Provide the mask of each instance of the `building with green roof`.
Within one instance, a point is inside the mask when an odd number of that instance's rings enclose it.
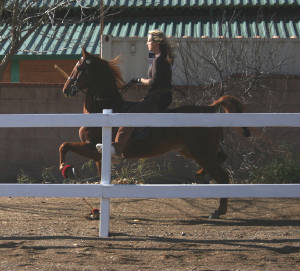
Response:
[[[244,40],[261,39],[283,44],[281,48],[289,48],[289,53],[299,55],[299,35],[300,31],[299,0],[266,1],[234,0],[193,0],[189,1],[171,0],[136,1],[124,0],[119,1],[105,0],[104,5],[105,14],[103,34],[106,38],[103,42],[103,58],[110,58],[119,54],[124,55],[125,63],[121,64],[125,80],[129,80],[132,76],[138,76],[137,71],[145,73],[147,66],[147,51],[144,44],[149,30],[158,28],[164,31],[167,36],[177,40],[184,38],[204,43],[218,42],[222,39],[231,40],[244,38]],[[74,62],[80,55],[82,46],[95,55],[100,53],[100,25],[99,20],[77,20],[81,16],[82,6],[86,7],[85,12],[91,14],[99,12],[100,0],[75,1],[67,7],[62,7],[58,13],[65,14],[63,9],[68,9],[68,17],[65,23],[56,24],[56,23],[42,25],[26,39],[15,55],[7,72],[6,80],[14,82],[37,81],[45,82],[57,80],[61,83],[62,79],[54,75],[52,61],[57,62],[69,71]],[[11,31],[9,22],[2,16],[0,27],[0,56],[4,56],[8,52],[10,45],[10,40],[5,38]],[[33,14],[59,2],[58,0],[39,0],[30,9]],[[297,62],[287,69],[287,73],[299,74],[299,56]],[[44,76],[29,68],[35,64],[43,70]],[[9,14],[10,1],[6,1],[4,13]],[[129,70],[124,65],[134,62],[138,63],[136,67],[131,66]],[[45,76],[49,65],[49,73],[54,76]],[[142,64],[136,62],[143,61]]]

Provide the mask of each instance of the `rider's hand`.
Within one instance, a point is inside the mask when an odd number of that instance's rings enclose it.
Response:
[[[130,80],[130,83],[133,84],[141,83],[141,78],[134,78]]]
[[[131,79],[128,83],[124,85],[122,89],[125,90],[132,86],[136,84],[141,83],[141,78],[135,78]]]

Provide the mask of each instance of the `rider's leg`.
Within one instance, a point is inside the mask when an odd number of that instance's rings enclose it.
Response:
[[[115,138],[115,142],[112,145],[115,150],[116,155],[121,156],[121,155],[124,151],[126,147],[130,137],[134,129],[134,127],[120,127],[117,133]]]
[[[163,111],[170,103],[172,99],[171,94],[164,91],[155,91],[146,96],[143,101],[135,105],[134,107],[130,108],[129,113],[154,113]],[[115,138],[115,140],[112,146],[112,154],[113,158],[122,157],[122,155],[127,146],[130,137],[135,127],[120,127]],[[96,147],[99,152],[102,152],[102,144],[97,144]]]
[[[112,143],[111,153],[113,159],[120,158],[122,157],[122,153],[123,153],[126,147],[130,137],[134,129],[134,127],[120,127],[118,130],[118,131],[115,138],[115,142]],[[98,152],[102,152],[102,149],[103,145],[101,144],[97,144],[96,147],[98,151]]]

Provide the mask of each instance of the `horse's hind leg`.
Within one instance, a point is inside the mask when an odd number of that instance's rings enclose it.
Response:
[[[222,150],[222,153],[215,152],[216,155],[211,155],[214,153],[213,151],[209,153],[204,154],[200,151],[195,151],[195,148],[193,149],[190,148],[180,152],[184,155],[189,158],[191,158],[197,162],[201,168],[196,174],[202,175],[207,172],[218,184],[229,184],[229,178],[228,174],[219,164],[226,159],[226,155]],[[219,218],[220,215],[226,214],[227,210],[227,198],[221,198],[219,202],[219,206],[208,218]]]
[[[203,168],[199,168],[201,169],[197,170],[196,175],[195,173],[194,179],[197,184],[208,184],[210,183],[210,179],[211,179],[207,174],[206,170]]]
[[[194,178],[195,178],[196,183],[201,184],[208,184],[209,182],[209,178],[207,175],[207,171],[205,170],[197,159],[199,159],[198,154],[192,154],[188,149],[184,149],[180,151],[179,152],[187,158],[193,159],[194,160],[198,162],[199,166],[201,166],[201,168],[198,170],[197,171]],[[222,164],[227,158],[227,156],[226,154],[221,147],[220,147],[217,153],[217,160],[218,164]]]
[[[204,168],[200,168],[196,173],[195,178],[196,182],[199,183],[204,184],[208,184],[210,179],[208,175],[207,176],[207,172]],[[227,156],[223,150],[224,149],[220,148],[217,154],[217,162],[218,164],[222,164],[227,158]]]
[[[229,177],[227,172],[215,161],[213,165],[212,163],[204,165],[205,169],[212,178],[219,184],[228,184],[229,182]],[[218,207],[209,217],[210,218],[219,218],[221,214],[222,215],[226,214],[227,210],[228,200],[227,198],[221,198],[219,202],[219,206]]]

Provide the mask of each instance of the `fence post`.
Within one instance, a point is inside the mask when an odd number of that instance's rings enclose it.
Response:
[[[106,185],[106,184],[110,184],[111,178],[111,153],[112,131],[112,127],[102,127],[102,139],[103,149],[102,153],[101,174],[101,184]],[[99,233],[99,237],[108,237],[109,235],[110,213],[110,199],[108,198],[101,198],[101,202],[100,211],[101,209],[99,227],[100,228]],[[103,114],[108,114],[112,113],[112,109],[103,109]]]

